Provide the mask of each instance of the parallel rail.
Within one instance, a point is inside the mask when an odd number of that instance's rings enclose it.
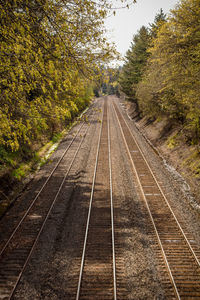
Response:
[[[29,260],[47,221],[48,218],[65,183],[82,144],[89,129],[88,123],[83,122],[67,147],[51,172],[35,197],[11,234],[9,238],[0,251],[0,299],[10,299],[14,293]],[[63,160],[69,151],[72,151],[69,163],[61,181],[62,182],[56,183],[57,191],[55,195],[52,199],[48,193],[43,195],[47,188],[52,189],[52,185],[49,188],[48,184]],[[75,140],[78,145],[72,150]],[[66,165],[60,167],[66,169]]]
[[[110,124],[110,119],[109,115],[112,109],[114,118],[126,148],[139,189],[142,198],[146,206],[152,226],[158,250],[160,266],[168,275],[166,296],[170,299],[200,299],[200,251],[198,246],[189,234],[185,233],[180,223],[174,213],[159,183],[120,109],[115,102],[111,101],[109,108],[105,98],[99,135],[94,168],[86,226],[77,288],[73,289],[76,300],[93,300],[98,299],[117,300],[117,288],[115,247],[113,193],[112,188],[112,170]],[[11,299],[42,232],[49,216],[64,185],[88,130],[88,126],[81,125],[77,134],[72,140],[20,221],[0,253],[0,295],[0,299]],[[40,201],[44,190],[56,170],[72,145],[76,146],[64,175],[51,202],[48,208]],[[77,144],[73,143],[79,134],[81,137]]]
[[[109,162],[109,166],[110,192],[111,211],[111,217],[112,235],[112,247],[113,265],[113,280],[114,296],[114,300],[117,300],[117,290],[116,271],[116,267],[115,248],[115,238],[114,219],[114,210],[113,199],[112,174],[112,169],[111,150],[111,145],[110,126],[110,122],[109,117],[107,121],[108,127],[108,144]]]
[[[168,286],[167,296],[171,299],[200,299],[200,263],[198,257],[200,252],[197,245],[192,238],[185,234],[170,205],[162,189],[133,134],[126,120],[117,105],[113,102],[113,108],[120,131],[127,150],[128,155],[140,190],[141,195],[144,201],[148,211],[162,256],[160,261],[162,269],[166,268],[172,286]]]
[[[94,169],[93,180],[91,192],[85,235],[82,255],[80,271],[76,296],[76,300],[83,299],[91,300],[100,299],[117,299],[116,279],[115,268],[115,253],[114,230],[114,218],[112,196],[112,174],[111,163],[110,140],[110,129],[107,105],[107,101],[105,100],[103,112],[102,122],[99,134],[99,139],[97,148],[95,168]]]

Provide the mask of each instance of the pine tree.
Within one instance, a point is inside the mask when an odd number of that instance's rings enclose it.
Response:
[[[137,94],[140,105],[145,112],[157,115],[157,113],[164,114],[182,123],[187,130],[193,141],[197,141],[200,135],[200,94],[199,90],[200,56],[200,4],[199,0],[182,0],[171,13],[168,21],[163,24],[158,31],[156,37],[153,41],[153,46],[150,50],[151,54],[150,58],[148,62],[148,66],[141,83],[139,84]]]
[[[146,62],[149,55],[147,51],[147,50],[149,46],[150,39],[149,30],[144,26],[142,26],[138,32],[133,38],[133,41],[129,50],[127,51],[125,59],[125,64],[124,64],[119,78],[119,82],[121,87],[121,90],[125,93],[129,100],[133,101],[137,104],[137,99],[135,94],[137,85],[142,78],[143,73],[145,68]]]
[[[150,24],[150,31],[152,40],[156,38],[157,36],[157,34],[160,28],[163,24],[164,23],[166,22],[166,15],[163,10],[162,7],[159,12],[160,13],[157,13],[154,19],[154,22]]]

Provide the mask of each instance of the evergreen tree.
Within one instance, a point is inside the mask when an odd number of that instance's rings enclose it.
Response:
[[[125,59],[125,64],[124,64],[121,72],[119,77],[119,81],[121,88],[122,92],[124,92],[128,98],[129,99],[137,104],[137,99],[135,94],[136,92],[136,88],[138,83],[142,78],[143,73],[145,69],[146,62],[149,55],[147,51],[148,47],[149,47],[150,37],[149,30],[144,26],[142,26],[138,32],[133,38],[133,41],[129,50],[127,51]]]
[[[157,37],[154,40],[150,58],[148,62],[148,66],[142,81],[138,87],[137,94],[141,108],[147,113],[156,115],[163,114],[178,121],[181,121],[190,133],[193,141],[197,141],[200,135],[200,94],[199,90],[200,56],[200,4],[199,0],[182,0],[176,8],[172,11],[168,21],[163,24],[157,33]]]
[[[152,40],[156,38],[157,36],[157,34],[160,28],[163,24],[164,23],[166,22],[166,14],[164,13],[162,7],[157,15],[156,13],[155,19],[154,17],[154,21],[151,25],[150,23],[150,31]]]

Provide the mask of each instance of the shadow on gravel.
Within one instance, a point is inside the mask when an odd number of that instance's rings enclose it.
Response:
[[[36,249],[20,283],[18,291],[13,299],[75,299],[78,281],[88,211],[91,188],[91,182],[82,182],[78,180],[84,177],[84,172],[78,172],[73,176],[69,176],[64,187],[59,195],[56,204],[46,225]],[[140,293],[148,294],[144,289],[148,290],[147,284],[150,290],[153,285],[153,276],[147,265],[145,255],[145,251],[149,246],[148,232],[149,230],[146,213],[141,209],[141,205],[132,198],[128,197],[123,198],[113,195],[114,211],[115,239],[116,267],[118,290],[120,297],[127,299],[132,299],[128,296],[137,286],[138,294],[138,299],[145,299],[140,297]],[[110,207],[109,190],[104,190],[102,185],[96,183],[94,194],[94,206],[91,212],[91,220],[95,226],[89,229],[87,251],[90,251],[86,255],[86,271],[89,277],[83,280],[88,284],[88,280],[103,282],[108,274],[112,273],[112,268],[110,262],[112,259],[112,253],[110,219]],[[105,194],[108,196],[105,202]],[[85,277],[85,268],[83,273]]]

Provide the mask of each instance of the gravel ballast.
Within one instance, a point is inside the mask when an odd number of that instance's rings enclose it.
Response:
[[[118,299],[167,299],[162,281],[162,275],[158,266],[159,263],[152,239],[152,233],[151,224],[147,210],[138,192],[137,182],[131,166],[125,146],[110,101],[116,101],[123,113],[136,139],[168,199],[177,217],[182,223],[185,230],[192,233],[196,241],[200,244],[200,229],[199,214],[191,206],[183,189],[183,184],[162,159],[158,155],[139,131],[128,115],[123,101],[113,96],[107,96],[108,108],[110,113],[111,157],[115,234],[116,254],[116,267]],[[93,110],[94,120],[90,122],[88,132],[81,147],[79,154],[73,166],[44,229],[38,243],[21,279],[13,299],[17,300],[26,299],[75,299],[76,284],[78,280],[84,233],[86,224],[90,194],[94,171],[99,132],[101,124],[102,110],[104,98],[99,98]],[[28,200],[16,203],[16,221],[32,199],[26,196],[35,193],[41,186],[52,167],[50,162],[37,174],[35,179],[21,197]],[[7,238],[6,226],[12,226],[7,215],[0,223],[2,240]],[[66,137],[51,158],[52,165],[58,160],[65,146]],[[71,134],[77,130],[75,125]]]

